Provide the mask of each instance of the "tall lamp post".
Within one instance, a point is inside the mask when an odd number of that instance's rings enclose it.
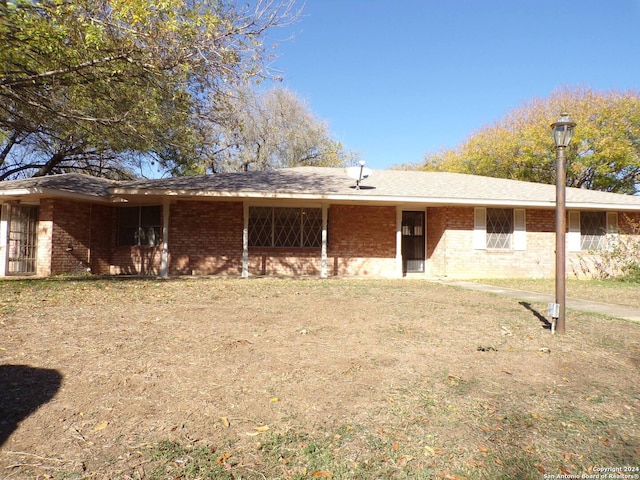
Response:
[[[566,248],[565,244],[566,224],[566,149],[572,139],[575,122],[571,121],[567,113],[563,112],[558,120],[551,125],[553,137],[556,149],[556,248],[555,283],[555,303],[552,316],[556,318],[556,331],[561,334],[565,333],[565,309],[566,287]]]

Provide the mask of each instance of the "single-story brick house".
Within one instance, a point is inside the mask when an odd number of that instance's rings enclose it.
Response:
[[[0,182],[0,276],[33,274],[40,276],[87,271],[97,274],[175,275],[286,275],[404,277],[409,276],[464,278],[515,277],[553,277],[555,257],[555,186],[443,172],[377,171],[358,185],[339,168],[302,167],[276,170],[148,180],[114,181],[73,174]],[[632,234],[632,224],[640,222],[640,197],[567,188],[567,272],[583,274],[580,263],[618,236]]]

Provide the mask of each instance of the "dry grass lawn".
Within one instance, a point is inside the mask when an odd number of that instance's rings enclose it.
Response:
[[[196,278],[167,280],[105,279],[6,281],[0,284],[0,479],[171,479],[442,478],[541,479],[544,475],[593,474],[599,468],[628,468],[631,475],[640,463],[640,324],[569,311],[566,335],[552,337],[542,317],[547,305],[526,305],[512,299],[421,281]],[[640,285],[625,294],[640,299]]]
[[[640,309],[640,286],[636,283],[628,283],[612,280],[590,280],[590,281],[570,279],[566,283],[566,294],[568,298],[585,299],[597,302],[628,306]],[[483,281],[483,283],[489,283],[493,285],[542,293],[553,296],[555,291],[555,284],[553,279],[492,279]]]

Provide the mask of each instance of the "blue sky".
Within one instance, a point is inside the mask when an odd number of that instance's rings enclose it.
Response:
[[[268,41],[277,43],[278,58],[270,65],[284,77],[282,85],[298,94],[318,117],[327,122],[332,135],[349,149],[358,151],[369,167],[379,169],[402,163],[422,161],[425,153],[455,147],[480,128],[493,123],[528,100],[547,97],[552,91],[564,86],[590,87],[596,90],[617,90],[640,89],[640,0],[306,0],[302,18],[295,25],[270,31]]]

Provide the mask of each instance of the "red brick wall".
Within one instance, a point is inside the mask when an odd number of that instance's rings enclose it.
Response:
[[[526,223],[527,233],[537,232],[548,233],[555,233],[555,210],[542,210],[526,209]]]
[[[93,273],[160,274],[161,247],[117,247],[117,207],[60,200],[43,199],[40,204],[38,235],[38,275],[78,273],[90,266]],[[553,277],[555,261],[555,210],[530,209],[526,211],[526,251],[473,250],[474,209],[470,207],[428,207],[427,212],[427,266],[429,275],[458,278],[517,277]],[[169,233],[169,274],[221,274],[240,275],[242,268],[243,203],[239,202],[178,201],[170,206]],[[395,276],[396,272],[396,207],[333,205],[329,209],[327,275]],[[249,248],[249,273],[253,275],[319,275],[321,271],[321,248],[293,249]],[[631,233],[633,223],[640,223],[640,214],[618,212],[620,234]],[[586,252],[568,252],[568,271],[571,276],[571,264]]]
[[[111,274],[110,267],[112,263],[112,253],[116,242],[117,220],[116,210],[114,207],[99,205],[92,205],[91,210],[91,269],[92,273],[100,275]]]
[[[522,270],[519,276],[526,277],[536,277],[549,278],[555,276],[555,210],[526,210],[526,252],[521,252]]]
[[[435,208],[431,207],[427,209],[426,218],[426,244],[427,267],[430,274],[435,275],[445,275],[440,272],[446,272],[446,230],[447,208]]]
[[[170,206],[169,229],[169,250],[170,254],[169,273],[174,274],[241,274],[242,267],[243,203],[239,202],[180,201]]]
[[[569,276],[574,276],[578,278],[590,278],[604,274],[622,274],[621,270],[616,272],[616,266],[602,261],[602,259],[597,253],[585,251],[568,252],[567,257],[567,271]],[[640,213],[629,212],[618,212],[618,238],[621,246],[629,243],[630,241],[632,245],[640,240]],[[614,257],[618,256],[614,254]]]
[[[85,272],[88,266],[94,274],[160,274],[161,256],[162,247],[117,246],[117,207],[58,200],[43,200],[41,204],[39,246],[39,262],[38,273],[42,275]],[[181,201],[171,206],[169,237],[170,262],[169,267],[170,274],[241,274],[243,213],[242,202],[185,202]]]
[[[90,250],[91,204],[74,202],[65,200],[53,200],[53,222],[51,260],[51,274],[72,273],[86,272],[89,266],[90,258],[89,254]]]
[[[428,269],[430,275],[458,278],[523,277],[527,278],[548,277],[554,275],[555,255],[555,212],[551,210],[526,210],[526,250],[475,250],[473,247],[474,207],[433,207],[428,209],[427,220],[427,235]]]
[[[53,222],[51,241],[50,274],[73,273],[81,273],[89,271],[95,274],[109,274],[115,243],[117,223],[116,211],[114,207],[63,200],[42,200],[41,205],[41,222],[49,217]]]
[[[396,252],[396,207],[332,205],[329,211],[329,238],[330,242],[328,251],[329,255],[343,257],[395,258]]]
[[[250,275],[275,275],[296,276],[300,275],[319,276],[321,273],[321,248],[315,248],[294,249],[278,248],[250,247],[249,250],[249,261],[248,270]]]
[[[328,258],[328,275],[394,276],[396,272],[395,260],[396,254],[396,207],[390,206],[332,205],[329,210],[329,220],[328,231],[329,235]]]
[[[429,274],[436,276],[446,276],[456,278],[488,278],[493,277],[550,278],[555,275],[555,211],[551,209],[526,209],[526,249],[521,251],[517,250],[473,250],[473,230],[474,208],[441,207],[428,209],[428,258]],[[588,257],[587,252],[567,252],[567,271],[569,276],[581,274],[575,267],[580,263],[580,257]],[[620,233],[630,230],[629,222],[625,220],[626,214],[618,212]],[[640,215],[633,216],[640,219]]]
[[[117,208],[103,205],[75,202],[66,200],[42,200],[40,208],[40,234],[45,242],[44,238],[50,237],[50,261],[39,257],[39,262],[49,262],[50,268],[49,272],[44,271],[44,266],[38,266],[38,274],[84,273],[89,270],[95,274],[152,274],[156,275],[160,273],[160,248],[117,246]],[[50,224],[49,220],[53,221],[50,235],[44,231],[48,227],[42,227]],[[38,248],[44,252],[45,248]]]
[[[395,245],[396,211],[395,207],[333,205],[329,208],[328,219],[328,230],[329,240],[327,252],[327,275],[349,275],[392,276],[395,272]],[[290,249],[282,248],[254,248],[249,248],[249,275],[321,275],[321,248]]]
[[[160,275],[161,255],[161,247],[117,246],[113,246],[110,264],[114,267],[109,270],[109,274],[124,275]]]

